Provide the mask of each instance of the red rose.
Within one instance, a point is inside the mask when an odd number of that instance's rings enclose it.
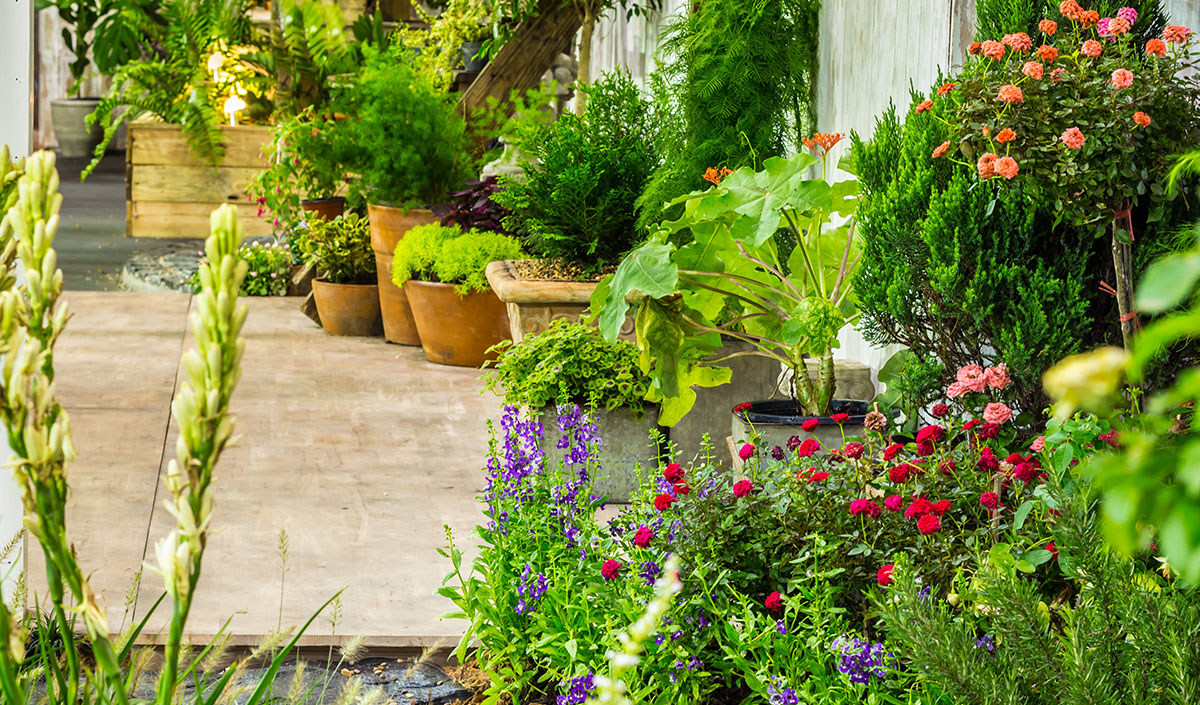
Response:
[[[755,454],[755,446],[750,443],[745,443],[738,451],[739,458],[744,461],[749,459]]]
[[[923,458],[928,457],[934,454],[935,448],[932,442],[928,441],[921,441],[916,444],[915,452],[918,456]]]
[[[956,468],[956,462],[952,459],[947,459],[939,463],[938,470],[945,475],[952,475]]]
[[[993,510],[997,509],[999,505],[999,497],[997,493],[992,491],[981,493],[979,500],[980,504],[986,508]]]
[[[605,580],[611,580],[617,577],[622,564],[621,562],[612,559],[604,560],[601,570],[601,573]]]
[[[936,418],[942,418],[949,414],[950,410],[949,406],[943,403],[938,403],[932,407],[931,414]]]
[[[918,471],[918,468],[908,463],[902,463],[893,467],[889,471],[889,479],[894,483],[900,484],[905,482],[910,476]]]
[[[690,485],[685,481],[680,481],[673,484],[673,489],[676,495],[686,495],[690,493]]]
[[[784,605],[781,594],[778,592],[771,592],[764,601],[764,606],[769,610],[773,612],[778,612],[782,610]]]
[[[853,515],[860,515],[865,514],[870,517],[877,517],[882,513],[879,505],[865,498],[860,498],[852,501],[850,505],[850,513]]]
[[[988,448],[984,448],[979,460],[977,463],[977,467],[980,471],[991,472],[995,472],[999,467],[999,463],[997,459]]]
[[[1045,546],[1046,550],[1050,552],[1055,559],[1059,558],[1058,557],[1058,550],[1056,547],[1055,542],[1051,541]]]
[[[672,484],[676,483],[682,480],[685,474],[684,471],[680,465],[675,463],[669,463],[666,467],[663,473],[665,479]]]
[[[1015,465],[1024,462],[1026,462],[1026,458],[1019,453],[1013,452],[1004,461],[1014,466]]]
[[[892,574],[894,570],[894,564],[887,564],[880,567],[877,572],[877,583],[881,586],[886,587],[892,583]]]
[[[944,499],[933,504],[932,508],[932,512],[937,515],[940,516],[944,515],[952,506],[952,501]]]
[[[801,423],[801,428],[806,432],[811,432],[820,425],[819,419],[813,418],[805,421]]]
[[[669,494],[659,494],[654,501],[655,508],[660,512],[662,512],[669,508],[676,500],[676,498]]]
[[[982,423],[982,420],[978,419],[971,419],[963,424],[963,430],[970,430]]]
[[[848,458],[855,459],[861,458],[864,452],[864,447],[862,443],[856,442],[848,442],[842,450],[843,455]]]
[[[637,547],[644,548],[648,546],[654,537],[654,533],[649,527],[642,525],[637,530],[634,538],[634,542]]]
[[[945,433],[945,429],[938,425],[927,425],[919,430],[916,436],[917,443],[926,442],[935,442],[942,439]]]
[[[816,453],[821,447],[820,442],[812,438],[808,438],[801,443],[797,450],[798,457],[810,457]]]
[[[748,496],[754,489],[754,484],[748,480],[740,480],[733,487],[733,492],[736,497],[740,498]]]
[[[902,444],[897,443],[889,446],[884,450],[883,457],[884,460],[892,460],[903,448]]]
[[[1014,466],[1012,474],[1015,479],[1028,483],[1032,482],[1038,475],[1037,469],[1030,463],[1023,462]]]
[[[886,498],[884,502],[884,507],[890,511],[895,512],[901,510],[903,503],[903,499],[898,495],[891,495]]]
[[[920,517],[930,513],[933,508],[933,504],[928,500],[922,497],[918,497],[912,501],[904,513],[906,519],[911,519]]]
[[[999,424],[987,423],[983,423],[977,435],[981,439],[989,439],[994,438],[998,435],[1000,428]]]
[[[750,410],[752,408],[752,404],[748,402],[739,404],[732,409],[735,414]]]
[[[823,471],[819,471],[821,472],[816,472],[809,475],[807,481],[811,483],[818,482],[822,481],[830,477],[830,473]]]
[[[836,413],[831,416],[831,420],[840,425],[843,424],[850,419],[850,415],[846,413]]]
[[[941,527],[940,519],[936,515],[928,514],[919,518],[917,525],[919,531],[923,534],[928,535],[938,531]]]

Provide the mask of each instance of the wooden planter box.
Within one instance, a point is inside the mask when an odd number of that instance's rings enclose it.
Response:
[[[218,167],[207,166],[191,153],[179,126],[153,122],[134,122],[129,124],[126,154],[127,237],[204,239],[209,233],[210,213],[223,203],[237,206],[246,236],[269,235],[272,231],[271,220],[257,215],[258,206],[247,201],[245,185],[252,176],[263,168],[261,148],[270,141],[270,128],[265,126],[225,126],[226,156]]]

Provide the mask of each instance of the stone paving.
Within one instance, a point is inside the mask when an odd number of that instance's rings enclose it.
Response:
[[[453,646],[464,625],[439,618],[453,606],[435,593],[449,567],[435,550],[445,542],[444,524],[464,543],[482,514],[475,499],[487,444],[485,420],[498,410],[498,400],[481,392],[476,370],[429,364],[418,348],[389,345],[378,339],[329,337],[299,312],[296,298],[250,298],[243,372],[233,409],[243,441],[226,453],[217,472],[215,530],[208,547],[199,594],[189,622],[189,635],[198,641],[213,636],[229,618],[235,644],[254,644],[280,624],[299,624],[336,591],[345,588],[339,625],[319,617],[302,644],[321,645],[361,633],[376,647]],[[79,457],[69,469],[73,493],[69,507],[70,534],[116,629],[143,614],[161,592],[160,578],[147,571],[128,616],[122,607],[132,578],[154,555],[154,545],[174,521],[161,506],[160,479],[176,443],[169,410],[179,374],[178,355],[191,343],[187,328],[189,295],[69,292],[66,297],[74,315],[55,355],[59,393],[71,418]],[[26,552],[32,593],[44,594],[40,551]],[[288,568],[282,587],[277,541],[281,529],[290,537]],[[151,618],[151,635],[165,623],[165,612]]]

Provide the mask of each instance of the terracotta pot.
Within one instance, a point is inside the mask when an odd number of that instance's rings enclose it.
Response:
[[[315,278],[311,284],[322,327],[328,334],[344,336],[377,336],[383,333],[377,285],[370,284],[336,284]]]
[[[327,221],[332,220],[343,214],[346,201],[344,197],[330,198],[300,201],[301,208],[306,212],[314,214]]]
[[[405,210],[384,205],[368,204],[368,216],[370,224],[372,247],[375,253],[378,285],[383,321],[385,339],[391,342],[406,345],[417,345],[421,344],[406,291],[392,284],[392,260],[397,243],[409,229],[418,225],[437,222],[431,211],[418,209]]]
[[[495,359],[495,355],[485,352],[493,345],[509,338],[509,322],[504,305],[491,290],[459,297],[453,285],[410,280],[402,287],[408,294],[423,349],[428,360],[435,363],[459,366],[478,367],[486,360]]]

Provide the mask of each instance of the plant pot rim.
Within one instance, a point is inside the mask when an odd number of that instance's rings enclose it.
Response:
[[[551,303],[587,305],[599,282],[574,282],[570,281],[529,279],[522,276],[517,269],[517,262],[535,260],[501,260],[488,263],[486,274],[489,283],[500,299],[506,303],[528,304]]]
[[[781,400],[777,399],[748,402],[752,405],[750,410],[740,412],[732,411],[733,415],[742,421],[757,426],[798,426],[807,420],[817,419],[822,426],[838,426],[829,415],[817,415],[780,413],[776,408],[797,404],[793,399]],[[869,402],[861,400],[832,399],[831,408],[836,409],[847,406],[859,407],[847,411],[850,415],[849,419],[843,422],[842,426],[862,426],[868,411],[854,412],[867,408]]]
[[[432,288],[445,289],[454,289],[459,284],[440,282],[435,282],[416,279],[411,279],[405,282],[405,285],[410,284],[424,285]],[[478,291],[472,292],[464,296],[459,294],[457,298],[464,299],[472,296],[493,294],[494,290],[487,290],[482,292]]]
[[[317,277],[313,279],[314,283],[319,283],[325,286],[336,287],[348,287],[363,288],[367,287],[378,288],[378,283],[336,283],[328,281],[325,277]]]
[[[405,214],[412,212],[432,214],[432,209],[428,206],[405,208],[386,202],[367,201],[368,209],[382,209],[396,211]]]
[[[311,199],[302,199],[300,203],[309,204],[329,203],[338,202],[345,202],[347,197],[341,196],[328,197]]]
[[[102,97],[80,96],[76,96],[72,97],[67,97],[52,99],[50,103],[72,103],[89,102],[98,103],[103,99]]]

